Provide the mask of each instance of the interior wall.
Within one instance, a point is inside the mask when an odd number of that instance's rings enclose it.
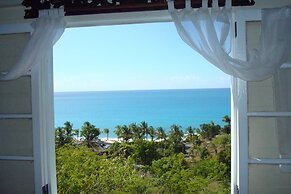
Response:
[[[24,193],[31,194],[35,193],[34,178],[33,144],[33,138],[32,119],[30,118],[21,119],[19,115],[28,114],[28,115],[32,113],[31,97],[31,80],[30,76],[24,76],[18,79],[9,81],[0,81],[0,151],[0,193],[6,194],[22,194]],[[21,54],[24,47],[29,38],[29,34],[25,33],[20,34],[0,35],[0,59],[1,57],[0,66],[0,72],[9,70]]]

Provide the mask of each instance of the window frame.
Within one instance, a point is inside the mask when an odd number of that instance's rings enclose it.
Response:
[[[291,112],[262,111],[248,111],[248,82],[237,78],[232,78],[232,119],[235,118],[232,127],[232,190],[232,194],[245,193],[249,193],[249,165],[253,164],[262,165],[267,164],[272,165],[291,164],[291,159],[265,158],[261,158],[253,159],[249,158],[249,129],[248,122],[250,117],[262,117],[266,118],[271,117],[291,117]],[[233,56],[242,60],[247,60],[247,22],[261,22],[261,9],[240,9],[235,11],[234,17],[235,19],[237,30],[237,37],[235,37],[234,46],[234,51]],[[280,68],[290,68],[290,63],[286,63]]]
[[[38,68],[34,68],[31,74],[32,94],[32,110],[34,141],[34,154],[33,158],[35,162],[35,193],[41,193],[41,188],[45,182],[49,183],[49,193],[57,193],[56,179],[55,148],[54,140],[53,95],[53,62],[52,58],[53,52],[53,47],[47,53],[46,58],[42,61],[46,64]],[[272,116],[291,116],[291,112],[248,112],[247,107],[247,82],[236,78],[232,77],[231,96],[231,116],[232,120],[231,143],[231,194],[239,193],[248,193],[248,164],[274,164],[291,163],[289,159],[285,160],[273,159],[270,160],[264,159],[260,161],[249,159],[248,146],[248,118],[252,116],[261,116],[265,117]],[[71,16],[66,16],[67,28],[77,27],[128,24],[158,22],[170,22],[171,18],[167,10],[162,11],[135,12],[125,13],[105,14],[93,15]],[[237,36],[233,33],[233,48],[232,56],[246,61],[246,23],[250,21],[261,21],[260,9],[240,8],[233,8],[233,16],[235,24],[232,29],[237,28]],[[26,32],[31,32],[30,22],[23,24],[10,24],[5,27],[0,29],[0,34],[6,34]]]

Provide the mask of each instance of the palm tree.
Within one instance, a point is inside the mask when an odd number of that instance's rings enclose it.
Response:
[[[231,124],[231,120],[228,115],[225,115],[222,120],[223,122],[228,123],[226,124],[230,126]]]
[[[67,121],[64,123],[64,127],[63,127],[67,134],[69,139],[71,139],[68,141],[72,141],[74,136],[78,136],[79,134],[79,130],[74,130],[73,128],[73,124],[71,122]]]
[[[182,130],[181,131],[181,126],[177,125],[172,125],[170,128],[169,137],[170,143],[171,141],[171,146],[174,152],[176,153],[185,152],[185,146],[183,142],[182,142],[184,134]]]
[[[124,125],[120,128],[122,129],[123,139],[124,140],[127,142],[128,140],[132,138],[132,133],[130,129],[125,125]]]
[[[76,130],[73,130],[73,124],[68,121],[64,123],[64,127],[60,127],[56,128],[55,134],[57,146],[59,147],[65,145],[65,144],[69,144],[73,142],[75,134],[76,135],[77,135]]]
[[[170,131],[169,136],[171,140],[172,140],[174,144],[181,143],[182,141],[182,139],[184,135],[183,131],[181,130],[181,126],[177,125],[173,124],[175,125],[173,125],[170,127]]]
[[[189,141],[192,141],[194,133],[194,131],[192,127],[190,126],[186,128],[187,136],[187,138],[185,138]]]
[[[69,133],[71,133],[73,130],[73,124],[71,122],[67,121],[64,123],[64,129]]]
[[[224,122],[228,124],[224,126],[222,130],[222,132],[227,133],[225,134],[230,134],[231,130],[231,118],[230,120],[229,116],[225,115],[222,120]]]
[[[159,127],[156,129],[156,133],[157,139],[161,139],[166,140],[167,134],[166,136],[165,130],[161,127]]]
[[[108,139],[109,133],[109,129],[107,128],[106,127],[103,131],[103,133],[105,133],[107,137],[107,141]]]
[[[153,126],[150,126],[148,129],[148,133],[151,138],[151,140],[152,142],[155,136],[155,130]]]
[[[221,129],[220,125],[215,124],[212,120],[209,124],[207,124],[205,123],[200,125],[200,129],[199,131],[202,138],[206,138],[206,139],[210,140],[216,136],[217,135],[218,135],[221,130]]]
[[[63,129],[64,128],[59,127],[57,129],[56,127],[55,134],[56,143],[57,147],[59,147],[64,146],[66,141],[65,140],[65,133]]]
[[[134,140],[139,139],[143,139],[144,135],[143,130],[135,123],[131,123],[129,126],[129,128],[132,133],[132,137]]]
[[[118,138],[118,139],[122,138],[122,126],[121,125],[117,125],[115,128],[117,129],[113,132],[116,134]]]
[[[80,135],[80,130],[78,129],[73,130],[75,131],[75,135],[77,139],[77,140],[81,140],[79,139]]]
[[[139,125],[139,126],[141,129],[141,131],[144,132],[142,133],[146,135],[146,139],[148,139],[148,124],[144,121],[142,121]]]
[[[91,145],[93,141],[98,139],[98,137],[100,134],[100,130],[101,129],[97,128],[89,122],[85,122],[82,127],[81,135],[84,139],[87,144],[88,148],[89,147],[93,146]]]
[[[126,142],[130,139],[132,138],[132,133],[130,129],[125,125],[117,125],[116,128],[115,132],[114,130],[115,134],[119,137],[117,138],[122,138],[124,142],[125,140]]]

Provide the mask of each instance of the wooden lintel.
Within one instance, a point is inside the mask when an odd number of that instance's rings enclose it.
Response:
[[[166,0],[42,0],[44,1],[36,0],[23,0],[22,4],[27,7],[24,18],[37,18],[39,10],[54,8],[64,7],[65,14],[66,16],[79,15],[97,14],[106,13],[113,13],[130,12],[143,11],[164,10],[168,9],[167,2]],[[255,4],[254,0],[232,0],[232,6],[250,6]],[[180,9],[185,8],[185,0],[174,0],[175,8]],[[192,8],[197,8],[201,7],[202,0],[192,0]],[[226,0],[219,0],[219,6],[224,6]],[[212,0],[207,1],[210,7],[212,3]]]

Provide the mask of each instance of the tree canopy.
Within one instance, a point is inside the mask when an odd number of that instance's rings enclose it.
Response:
[[[184,132],[181,126],[173,124],[167,132],[161,127],[156,128],[152,127],[145,122],[138,124],[134,123],[127,125],[120,125],[116,126],[115,134],[123,141],[113,143],[106,149],[97,149],[91,144],[97,141],[100,133],[99,129],[89,122],[85,122],[81,129],[81,142],[77,143],[76,137],[77,135],[70,122],[66,122],[63,127],[56,128],[56,148],[58,193],[62,194],[87,193],[134,193],[138,194],[147,193],[165,193],[169,194],[196,193],[216,193],[225,194],[230,192],[230,135],[218,125],[212,122],[201,124],[199,130],[189,126]],[[103,133],[108,134],[110,129],[104,129]],[[150,137],[150,139],[145,138],[147,133]],[[231,123],[228,119],[227,125]]]
[[[84,123],[81,129],[81,136],[90,148],[91,145],[92,147],[92,142],[98,140],[98,136],[100,135],[100,130],[101,129],[97,128],[89,122],[88,121]]]

